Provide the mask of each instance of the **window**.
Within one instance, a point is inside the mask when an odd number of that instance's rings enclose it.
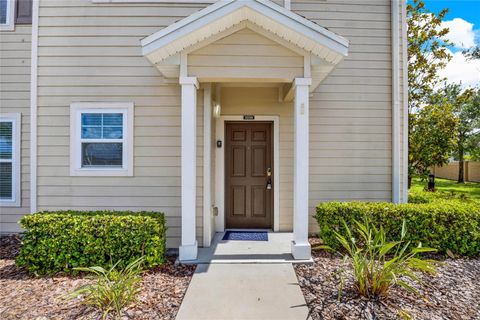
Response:
[[[0,206],[20,206],[20,132],[21,114],[0,114]]]
[[[10,30],[8,31],[14,30],[14,22],[15,4],[15,0],[0,0],[0,31],[3,30]]]
[[[98,176],[112,176],[117,175],[128,176],[133,175],[133,103],[74,103],[71,107],[71,175]]]

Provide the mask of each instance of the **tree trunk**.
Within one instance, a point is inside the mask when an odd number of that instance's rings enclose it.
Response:
[[[410,189],[412,184],[412,176],[409,175],[408,178],[408,189]]]
[[[464,183],[464,149],[462,143],[459,143],[459,150],[458,148],[459,154],[459,164],[458,183]]]

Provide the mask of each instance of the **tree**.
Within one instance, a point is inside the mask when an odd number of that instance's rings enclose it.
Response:
[[[424,176],[428,174],[431,167],[437,165],[443,165],[448,163],[450,156],[454,150],[457,124],[457,120],[454,111],[453,105],[447,101],[443,103],[428,104],[422,107],[418,112],[411,114],[410,119],[412,129],[409,133],[409,186],[410,188],[411,179],[414,174],[418,174]]]
[[[459,162],[459,170],[458,183],[464,183],[464,166],[465,154],[469,154],[472,158],[480,155],[480,88],[476,88],[478,89],[467,96],[467,100],[463,103],[461,103],[457,106],[456,111],[459,120],[457,146],[457,154]]]
[[[445,36],[449,33],[449,28],[441,28],[441,23],[448,10],[444,9],[438,15],[427,10],[422,0],[414,0],[412,4],[408,4],[407,8],[408,16],[407,22],[408,26],[407,32],[408,46],[408,83],[409,141],[409,186],[413,174],[425,174],[430,166],[445,164],[451,152],[451,147],[455,125],[454,117],[447,112],[453,107],[447,104],[443,110],[440,106],[428,104],[429,99],[442,80],[438,75],[438,71],[446,66],[451,57],[446,47],[451,44]]]
[[[476,47],[471,48],[467,50],[462,51],[462,52],[467,59],[467,60],[471,60],[480,59],[480,46],[476,46]]]
[[[467,141],[467,149],[469,150],[468,154],[469,160],[476,161],[480,161],[480,131],[478,131],[472,135]]]
[[[463,89],[461,84],[448,84],[441,90],[439,92],[433,102],[441,104],[450,103],[453,107],[454,114],[457,119],[457,132],[454,155],[459,161],[458,183],[464,183],[464,167],[465,155],[475,150],[475,143],[472,142],[480,129],[480,89]]]
[[[440,84],[442,80],[438,75],[438,71],[444,68],[451,58],[451,56],[448,52],[447,47],[452,45],[446,37],[450,29],[441,27],[442,21],[449,9],[444,9],[437,15],[427,10],[422,0],[414,0],[413,4],[407,4],[408,17],[407,21],[408,27],[407,31],[408,47],[408,75],[409,111],[413,112],[422,106],[433,92],[435,87]]]

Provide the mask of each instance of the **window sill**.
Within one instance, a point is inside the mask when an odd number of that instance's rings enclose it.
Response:
[[[0,32],[11,32],[15,31],[15,25],[11,24],[13,25],[0,25]]]
[[[21,204],[19,200],[12,201],[6,200],[0,200],[0,207],[10,207],[14,208],[15,207],[21,207]]]

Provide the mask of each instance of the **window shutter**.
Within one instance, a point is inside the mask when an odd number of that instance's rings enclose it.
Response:
[[[15,23],[18,24],[31,24],[32,22],[32,0],[16,0],[16,16]]]

